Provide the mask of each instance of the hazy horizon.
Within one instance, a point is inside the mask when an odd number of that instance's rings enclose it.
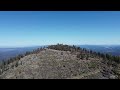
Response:
[[[31,46],[48,45],[60,43],[71,45],[120,45],[120,11],[0,11],[0,47],[26,47]]]
[[[75,46],[80,46],[81,45],[81,46],[87,46],[88,45],[88,46],[120,46],[120,44],[117,45],[117,44],[113,44],[113,45],[111,44],[111,45],[108,45],[108,44],[66,44],[66,45],[75,45]],[[0,48],[29,48],[30,47],[48,46],[48,45],[33,45],[33,46],[0,46]],[[57,45],[58,43],[55,44],[49,44],[49,45]],[[61,43],[59,43],[60,45]],[[62,44],[63,44],[63,43]],[[65,45],[65,44],[64,44]]]

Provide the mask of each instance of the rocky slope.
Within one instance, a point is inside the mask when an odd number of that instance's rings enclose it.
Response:
[[[102,59],[95,58],[91,58],[88,60],[82,60],[77,58],[76,54],[74,54],[69,51],[62,51],[50,49],[46,49],[36,54],[32,54],[24,57],[19,60],[18,65],[17,67],[13,67],[3,73],[0,77],[2,79],[103,79],[107,77],[104,77],[102,73],[101,62]],[[11,65],[17,62],[15,62],[14,62],[9,65],[9,67],[13,66]]]

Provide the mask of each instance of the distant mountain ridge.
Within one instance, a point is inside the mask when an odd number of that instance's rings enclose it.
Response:
[[[77,45],[80,46],[82,48],[87,48],[85,49],[96,51],[96,52],[107,53],[113,55],[120,56],[120,45]]]
[[[9,58],[17,56],[17,55],[26,53],[27,51],[31,51],[38,48],[43,47],[45,46],[35,46],[33,47],[25,47],[11,48],[0,48],[0,61],[4,59],[5,60],[9,59]]]
[[[0,61],[4,59],[6,60],[7,59],[11,57],[13,57],[20,54],[23,54],[27,51],[31,51],[38,48],[43,47],[49,46],[47,45],[43,45],[45,46],[41,46],[27,47],[20,47],[12,48],[14,47],[4,48],[0,48]],[[87,48],[85,49],[96,51],[96,52],[107,53],[118,56],[120,56],[120,45],[74,45],[82,48]]]

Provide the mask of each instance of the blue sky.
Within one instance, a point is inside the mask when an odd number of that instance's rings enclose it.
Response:
[[[120,44],[120,11],[0,11],[0,46],[24,46],[41,45],[45,45],[61,43],[66,44],[92,44],[99,45],[97,44],[111,45]]]

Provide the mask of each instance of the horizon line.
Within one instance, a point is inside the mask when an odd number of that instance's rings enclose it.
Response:
[[[23,47],[21,48],[28,47],[35,47],[44,46],[53,45],[57,45],[59,43],[55,44],[51,44],[41,45],[43,44],[39,45],[29,45],[21,46],[23,45],[19,46],[0,46],[0,48],[19,48]],[[64,45],[77,45],[75,46],[82,45],[97,45],[95,46],[99,45],[104,46],[102,45],[109,46],[115,46],[120,45],[120,44],[65,44],[61,43]],[[59,44],[61,44],[60,42]]]

